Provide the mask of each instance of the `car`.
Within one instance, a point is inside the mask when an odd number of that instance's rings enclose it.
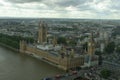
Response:
[[[82,76],[79,76],[73,80],[89,80],[89,79],[81,77]]]
[[[62,77],[62,75],[59,75],[59,74],[54,77],[57,78],[57,79]]]
[[[68,77],[69,75],[70,74],[66,73],[65,76]]]
[[[75,74],[77,74],[77,71],[72,71],[73,76]]]

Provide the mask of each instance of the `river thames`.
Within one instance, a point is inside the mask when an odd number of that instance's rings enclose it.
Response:
[[[61,74],[65,72],[61,70],[48,64],[33,57],[29,56],[28,55],[19,53],[8,49],[0,46],[0,80],[40,80],[44,77],[49,76],[47,77],[52,76],[53,76],[57,74]]]

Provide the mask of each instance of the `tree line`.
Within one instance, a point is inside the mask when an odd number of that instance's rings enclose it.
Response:
[[[20,44],[19,46],[20,40],[24,40],[28,43],[33,43],[34,41],[34,39],[30,37],[26,37],[16,36],[10,36],[5,34],[1,34],[0,32],[0,43],[2,43],[16,49],[19,49]]]

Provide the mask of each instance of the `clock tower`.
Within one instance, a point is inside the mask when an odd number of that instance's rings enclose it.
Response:
[[[45,42],[47,42],[47,24],[43,23],[45,22],[40,22],[39,24],[38,37],[38,43],[43,44]]]
[[[88,53],[90,56],[94,55],[95,51],[95,42],[93,37],[93,33],[91,33],[89,42],[88,43]]]

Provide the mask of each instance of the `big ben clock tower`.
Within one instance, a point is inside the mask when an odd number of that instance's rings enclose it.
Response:
[[[95,54],[94,55],[95,51],[95,42],[93,37],[93,33],[91,33],[90,38],[88,42],[88,51],[85,57],[85,63],[84,64],[89,67],[93,65],[94,65],[98,64],[97,60],[94,60],[94,58],[97,58]]]
[[[40,22],[39,26],[38,35],[38,43],[43,44],[45,42],[47,42],[47,24],[43,23],[45,22]]]
[[[91,33],[90,39],[88,43],[88,53],[90,56],[94,55],[95,51],[95,42],[93,37],[93,33]]]

